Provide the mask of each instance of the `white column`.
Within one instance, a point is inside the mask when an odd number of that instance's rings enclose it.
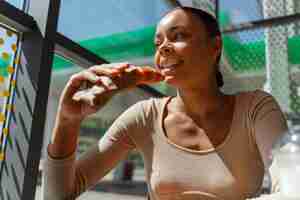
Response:
[[[286,0],[285,7],[286,11],[286,15],[290,15],[295,14],[296,9],[295,5],[296,7],[296,1],[300,1],[298,0]],[[288,25],[288,35],[289,37],[293,37],[296,33],[296,24],[294,23],[290,23],[292,24]]]
[[[290,88],[288,55],[288,49],[287,45],[288,33],[286,26],[278,26],[276,27],[270,27],[265,29],[266,55],[266,76],[267,80],[266,83],[267,87],[272,94],[277,100],[284,112],[290,112]],[[285,15],[285,0],[263,0],[263,5],[264,17],[267,18],[281,16]]]
[[[294,0],[294,3],[295,13],[300,13],[300,1],[298,0]],[[300,22],[296,22],[295,28],[295,32],[298,36],[300,33]]]

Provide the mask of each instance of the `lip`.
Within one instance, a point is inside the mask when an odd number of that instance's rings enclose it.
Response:
[[[176,73],[178,66],[178,65],[182,64],[180,63],[173,65],[169,67],[162,68],[161,71],[161,72],[164,76],[173,75]]]
[[[172,62],[162,62],[158,65],[159,69],[163,70],[165,69],[169,69],[176,68],[177,66],[182,64],[183,62],[181,59],[180,61]],[[171,63],[173,64],[168,64]]]

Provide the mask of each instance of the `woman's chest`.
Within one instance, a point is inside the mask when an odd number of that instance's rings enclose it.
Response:
[[[169,154],[160,155],[159,158],[154,158],[153,163],[153,170],[151,176],[151,186],[157,195],[164,198],[159,199],[169,199],[166,197],[174,197],[172,199],[178,196],[183,195],[194,196],[206,194],[220,194],[224,195],[230,191],[231,192],[237,194],[238,190],[235,184],[237,183],[235,178],[231,171],[224,164],[221,158],[215,154],[203,155],[197,159],[193,159],[191,155],[187,154],[182,156],[179,154],[171,156],[170,151]]]
[[[150,155],[146,158],[148,167],[149,181],[151,189],[155,193],[159,200],[178,199],[207,199],[214,198],[204,196],[209,194],[217,195],[214,199],[232,199],[230,200],[240,199],[247,194],[255,194],[260,186],[263,174],[263,169],[259,163],[251,154],[247,149],[246,143],[237,138],[233,134],[226,143],[216,150],[212,149],[199,151],[195,151],[176,145],[165,137],[154,137],[154,145]],[[185,194],[185,198],[181,197]]]
[[[163,118],[163,123],[164,133],[169,140],[175,144],[182,147],[194,150],[202,150],[211,149],[221,144],[225,139],[230,129],[230,125],[229,121],[223,120],[216,121],[213,123],[204,122],[202,127],[196,122],[188,116],[181,114],[176,113],[168,115],[164,120]]]
[[[182,154],[176,153],[177,149],[172,149],[161,150],[157,153],[162,153],[164,154],[154,155],[153,158],[152,170],[150,174],[150,187],[159,200],[180,199],[194,199],[194,200],[207,199],[239,200],[250,194],[255,194],[260,186],[260,182],[262,174],[258,171],[252,171],[253,167],[249,166],[249,169],[236,169],[232,167],[228,160],[224,161],[224,157],[221,156],[214,152],[203,155],[196,155],[188,153]],[[183,194],[186,198],[183,198]]]

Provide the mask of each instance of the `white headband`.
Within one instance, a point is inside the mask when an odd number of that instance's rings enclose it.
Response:
[[[214,1],[215,0],[177,0],[179,4],[183,7],[188,7],[198,9],[204,12],[205,12],[210,15],[215,19],[216,19],[216,5]]]

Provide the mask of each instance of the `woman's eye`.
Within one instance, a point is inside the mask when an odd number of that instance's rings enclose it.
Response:
[[[176,33],[175,36],[176,41],[177,40],[181,40],[184,39],[185,35],[182,33]]]

